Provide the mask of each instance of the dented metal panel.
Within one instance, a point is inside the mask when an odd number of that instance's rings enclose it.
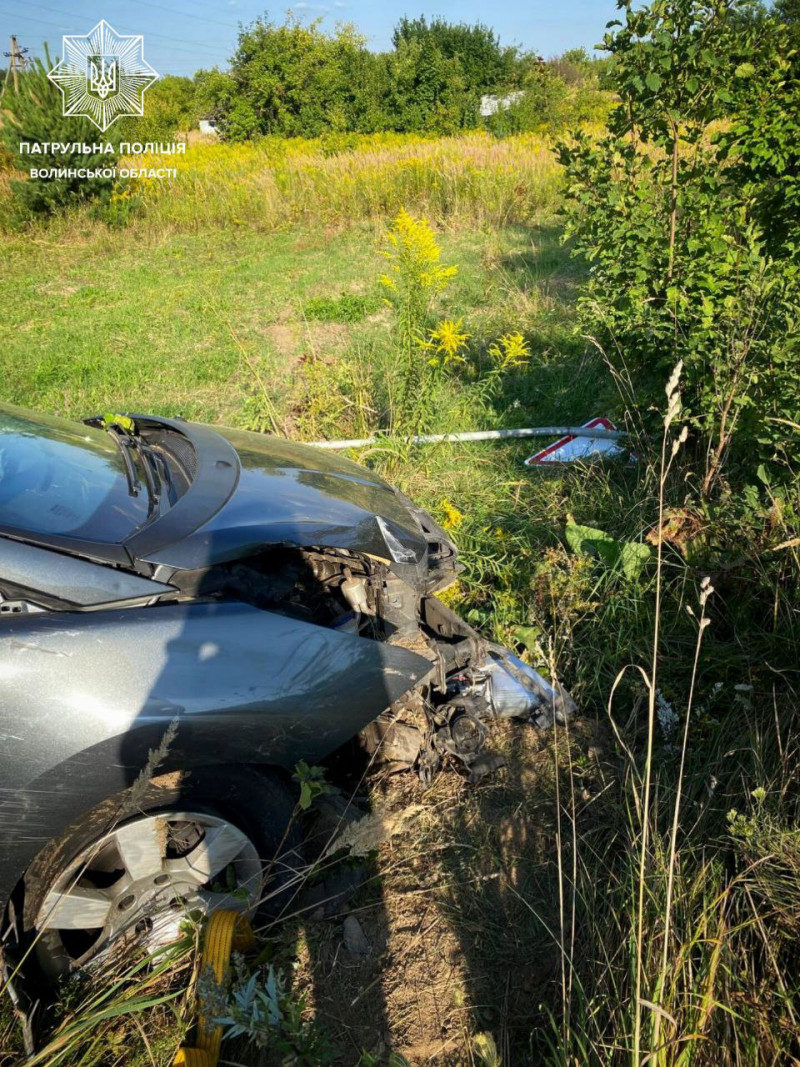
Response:
[[[278,438],[248,432],[224,429],[220,432],[234,445],[241,466],[236,489],[214,517],[190,534],[155,551],[136,552],[149,562],[187,570],[207,567],[251,554],[268,544],[333,547],[369,554],[417,567],[426,566],[427,542],[406,500],[376,475],[345,459]],[[400,560],[392,556],[382,524],[389,524],[391,532],[409,556]]]
[[[7,618],[0,629],[0,739],[5,757],[0,761],[0,895],[4,900],[40,847],[98,802],[131,785],[173,721],[177,732],[158,773],[218,763],[259,763],[292,767],[298,759],[318,760],[335,749],[430,672],[430,662],[412,652],[236,602],[165,605],[90,613],[65,612]]]

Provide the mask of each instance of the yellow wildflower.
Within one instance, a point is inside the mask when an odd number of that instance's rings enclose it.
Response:
[[[518,332],[512,332],[501,336],[497,342],[490,346],[489,353],[495,360],[499,370],[503,371],[522,367],[526,365],[530,359],[530,349],[522,334]]]
[[[381,253],[390,263],[390,269],[395,278],[390,275],[381,276],[380,281],[389,291],[397,289],[396,279],[401,278],[425,291],[433,293],[442,291],[457,272],[457,266],[445,267],[440,265],[441,252],[429,222],[424,216],[414,217],[403,208],[396,217],[387,235],[391,248]]]
[[[463,319],[457,320],[444,320],[434,329],[429,332],[429,340],[422,342],[422,347],[434,351],[444,365],[454,362],[465,363],[465,358],[462,352],[471,335],[462,332]],[[429,361],[434,365],[438,365],[438,360]]]
[[[443,499],[441,503],[441,508],[445,515],[442,525],[447,532],[455,532],[464,520],[464,514],[447,499]]]

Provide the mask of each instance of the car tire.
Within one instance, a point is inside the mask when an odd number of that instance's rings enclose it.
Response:
[[[248,767],[203,769],[161,776],[104,802],[47,845],[32,862],[23,879],[22,919],[26,939],[34,942],[33,956],[47,979],[54,980],[83,967],[122,935],[138,937],[151,948],[169,938],[187,913],[231,906],[268,922],[288,911],[297,895],[302,858],[300,825],[294,818],[296,792],[284,774]],[[161,869],[155,868],[161,853]]]

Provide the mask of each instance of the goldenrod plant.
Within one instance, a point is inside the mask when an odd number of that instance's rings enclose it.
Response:
[[[398,213],[386,235],[388,247],[380,253],[387,260],[388,270],[378,278],[386,293],[386,300],[395,313],[397,347],[401,362],[399,389],[393,407],[393,428],[410,435],[418,431],[425,399],[425,361],[420,357],[425,348],[423,331],[435,297],[445,290],[457,273],[457,266],[446,266],[441,263],[441,251],[429,222],[424,216],[416,217],[404,209]],[[453,344],[453,337],[448,333],[448,344]]]
[[[437,327],[429,330],[427,339],[419,342],[422,348],[431,353],[428,359],[429,365],[435,368],[444,367],[454,363],[466,363],[465,353],[466,345],[470,337],[468,333],[462,332],[463,324],[463,319],[453,320],[446,319],[441,321]]]

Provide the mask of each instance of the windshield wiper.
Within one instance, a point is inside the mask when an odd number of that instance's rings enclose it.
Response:
[[[138,435],[132,438],[132,446],[137,449],[144,475],[149,499],[149,512],[153,511],[160,503],[162,478],[156,460],[156,455],[150,447]]]
[[[141,488],[141,484],[138,478],[131,454],[131,439],[127,434],[120,430],[114,425],[105,426],[107,432],[117,445],[120,451],[128,485],[129,496],[138,496]]]
[[[135,452],[142,469],[148,494],[148,519],[160,504],[162,487],[166,488],[168,500],[170,497],[171,481],[167,465],[163,458],[145,443],[134,420],[128,415],[106,415],[93,417],[83,420],[87,425],[105,429],[115,442],[121,453],[130,495],[138,497],[141,487],[132,455]]]
[[[164,455],[158,449],[146,445],[148,457],[150,461],[157,479],[160,484],[161,496],[166,498],[171,507],[177,499],[169,465]]]

